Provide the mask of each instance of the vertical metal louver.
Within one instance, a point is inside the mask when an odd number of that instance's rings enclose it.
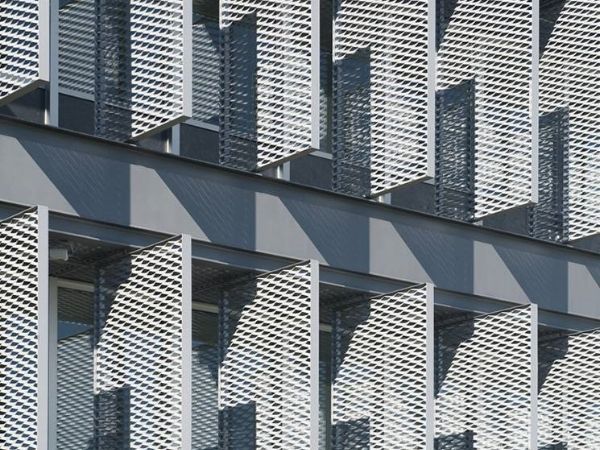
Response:
[[[435,3],[431,0],[382,1],[378,0],[335,0],[333,48],[334,74],[333,88],[334,106],[333,129],[334,183],[335,190],[356,195],[379,195],[404,184],[433,177],[434,141],[428,134],[434,123],[435,13]]]
[[[539,13],[537,3],[533,0],[508,0],[500,2],[493,2],[482,0],[457,0],[439,48],[437,59],[437,86],[439,90],[449,89],[469,80],[473,80],[475,92],[475,218],[478,219],[516,207],[527,205],[537,200],[536,174],[537,148],[537,74]]]
[[[26,449],[47,448],[48,442],[49,393],[48,366],[49,341],[48,282],[48,218],[46,209],[29,210],[0,223],[0,359],[2,367],[0,371],[0,449]]]
[[[50,0],[4,0],[0,6],[0,40],[2,47],[0,54],[0,104],[6,103],[36,88],[49,80]]]
[[[362,448],[375,449],[417,449],[433,448],[433,423],[427,419],[433,411],[433,300],[433,287],[423,285],[349,305],[335,312],[333,334],[333,373],[332,392],[333,450]]]
[[[594,0],[569,0],[563,7],[549,40],[540,63],[540,108],[543,113],[551,113],[560,108],[568,108],[568,163],[569,179],[568,184],[569,198],[566,206],[569,223],[569,239],[573,240],[596,234],[600,231],[600,191],[597,186],[600,175],[600,114],[598,110],[597,100],[600,93],[600,69],[597,56],[600,49],[600,3]]]
[[[59,11],[59,88],[64,92],[80,95],[90,98],[94,98],[95,80],[96,37],[95,39],[96,15],[95,0],[75,0],[62,7]]]
[[[141,139],[185,120],[192,116],[192,0],[98,0],[97,5],[96,117],[96,133],[104,137],[117,140]]]
[[[100,448],[190,448],[191,442],[191,239],[181,236],[139,251],[99,269],[95,319],[95,370],[94,383],[95,405],[95,444]]]
[[[220,340],[221,356],[219,386],[219,401],[221,429],[221,448],[230,449],[246,448],[299,449],[317,448],[319,427],[318,394],[319,349],[318,264],[312,260],[261,276],[251,281],[227,288],[220,303]]]
[[[594,331],[540,340],[540,383],[539,406],[539,448],[548,449],[591,449],[600,448],[600,389],[598,383],[598,375],[600,371],[600,331]]]
[[[243,0],[221,0],[222,70],[221,159],[222,164],[250,170],[266,168],[308,151],[319,148],[319,18],[318,0],[293,0],[277,2],[265,0],[250,2]]]
[[[537,308],[533,305],[436,326],[436,401],[435,405],[436,437],[436,449],[476,448],[482,450],[513,449],[536,449],[537,361]]]

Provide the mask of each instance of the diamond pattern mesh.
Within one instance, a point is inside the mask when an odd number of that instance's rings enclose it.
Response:
[[[265,275],[254,280],[226,289],[220,305],[220,340],[221,356],[219,398],[221,418],[221,448],[308,449],[315,445],[318,431],[318,415],[317,385],[318,367],[318,350],[311,342],[317,340],[318,324],[313,319],[318,316],[318,304],[313,290],[317,288],[312,281],[316,274],[312,263],[306,262]]]
[[[428,368],[427,345],[428,327],[433,327],[433,299],[428,299],[427,286],[421,286],[364,301],[336,311],[333,335],[333,375],[332,392],[333,449],[421,449],[428,448],[426,436],[427,408],[427,378]]]
[[[523,449],[534,448],[535,434],[532,424],[535,417],[535,386],[537,382],[537,324],[535,307],[521,307],[514,309],[441,326],[436,329],[436,396],[435,411],[437,447],[441,449]],[[471,441],[474,445],[466,446]]]
[[[600,175],[600,158],[599,145],[600,116],[598,112],[597,101],[600,90],[600,71],[598,67],[597,55],[600,48],[600,3],[594,0],[569,0],[563,8],[547,45],[540,63],[540,111],[546,113],[552,112],[557,108],[568,107],[568,145],[569,149],[568,162],[569,178],[568,185],[569,195],[568,204],[569,236],[571,240],[593,235],[600,231],[600,191],[597,186]]]
[[[97,285],[95,353],[95,379],[94,383],[96,443],[101,448],[143,448],[164,449],[181,447],[184,439],[182,427],[183,353],[183,302],[185,287],[183,283],[184,260],[182,239],[173,239],[138,252],[100,269]]]
[[[267,0],[254,1],[244,0],[221,0],[221,15],[223,68],[222,79],[223,105],[221,124],[222,164],[247,169],[262,169],[311,149],[312,139],[312,95],[311,0],[292,0],[276,2]],[[244,33],[255,34],[248,41],[243,37]]]
[[[2,367],[0,371],[0,449],[36,449],[38,444],[37,438],[38,426],[38,352],[39,290],[39,281],[38,260],[40,256],[39,220],[37,211],[29,211],[0,223],[0,359]]]
[[[193,26],[193,119],[218,125],[220,110],[220,97],[219,93],[221,61],[219,43],[219,29],[218,18],[200,15]]]
[[[573,335],[560,337],[540,342],[540,383],[539,406],[539,438],[540,448],[549,449],[593,449],[600,448],[600,390],[598,384],[598,373],[600,373],[600,331],[592,331]]]
[[[191,92],[186,92],[186,71],[191,69],[185,61],[191,61],[191,55],[185,55],[184,39],[188,39],[184,18],[184,9],[188,15],[186,0],[101,0],[97,3],[98,25],[97,31],[96,116],[96,131],[99,135],[116,140],[138,139],[157,132],[191,116]]]
[[[534,49],[539,44],[534,41],[534,0],[504,0],[500,2],[476,0],[459,0],[455,7],[438,52],[437,89],[447,89],[471,79],[475,79],[475,145],[476,151],[475,174],[475,217],[480,218],[512,208],[529,204],[532,200],[532,145],[538,143],[532,133],[532,123],[538,118],[531,115],[530,108],[533,78]]]
[[[368,172],[370,182],[361,188],[366,194],[377,195],[406,183],[426,178],[428,174],[427,148],[428,116],[428,92],[430,81],[428,54],[429,46],[435,44],[428,39],[428,0],[405,0],[401,2],[390,0],[337,0],[335,7],[333,48],[334,70],[334,124],[333,141],[335,190],[356,195],[356,185],[351,181],[354,172]],[[366,51],[369,56],[361,58],[357,56]]]
[[[95,35],[96,19],[95,0],[76,0],[59,9],[59,88],[93,97],[95,84],[95,48],[96,42]]]
[[[49,2],[41,0],[3,0],[0,5],[0,40],[2,47],[0,54],[0,103],[10,100],[26,89],[36,85],[41,81],[47,80],[47,64],[41,57],[41,47],[48,36],[41,36],[41,32],[48,29],[48,24],[43,24],[42,21],[47,21],[49,10]],[[42,11],[42,8],[47,8],[47,11]]]

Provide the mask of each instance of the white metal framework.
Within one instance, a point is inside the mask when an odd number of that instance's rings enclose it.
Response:
[[[537,197],[537,74],[539,13],[537,1],[531,0],[507,0],[497,1],[475,0],[458,0],[444,35],[437,57],[437,89],[448,89],[473,78],[475,85],[475,219],[481,218],[513,208],[535,202]]]
[[[96,118],[96,132],[102,136],[120,140],[141,139],[187,119],[192,115],[192,0],[130,0],[126,2],[118,0],[100,0],[97,4],[97,17]]]
[[[291,0],[276,2],[265,0],[256,1],[240,0],[221,0],[220,24],[222,35],[222,74],[221,159],[224,164],[253,169],[263,169],[310,150],[319,148],[319,2],[315,0]],[[248,40],[239,35],[239,27],[245,27],[244,22],[250,22],[250,33],[255,35]],[[244,46],[256,46],[245,50],[254,56],[244,56]]]
[[[600,330],[565,336],[540,341],[540,381],[539,410],[539,448],[558,449],[591,449],[600,448],[600,389],[598,383],[598,375],[600,371]]]
[[[537,353],[537,308],[533,305],[464,320],[436,328],[436,402],[435,406],[436,438],[440,449],[475,448],[483,450],[514,449],[536,450]]]
[[[597,101],[600,94],[600,67],[597,56],[600,49],[600,3],[594,0],[568,0],[562,10],[540,62],[540,109],[544,114],[551,113],[560,108],[568,108],[568,203],[562,207],[567,209],[570,240],[581,238],[596,234],[600,231],[600,191],[598,181],[600,177],[600,115]]]
[[[0,40],[2,47],[0,54],[0,104],[10,101],[15,98],[28,92],[43,83],[49,81],[50,60],[49,55],[50,0],[3,0],[0,10]]]
[[[221,418],[221,448],[307,449],[317,447],[319,423],[318,414],[318,337],[319,333],[318,298],[318,264],[310,261],[258,277],[254,280],[227,288],[220,303],[220,338],[221,358],[219,385],[219,406]]]
[[[333,334],[332,426],[333,430],[333,449],[367,448],[372,450],[381,449],[424,449],[433,447],[433,422],[427,418],[433,410],[433,370],[433,287],[423,285],[349,305],[335,312]]]
[[[100,269],[97,284],[95,331],[94,391],[95,397],[95,441],[100,448],[120,448],[124,446],[134,448],[191,448],[191,242],[189,237],[172,239],[134,253]]]
[[[334,83],[334,116],[333,120],[334,184],[337,190],[349,192],[357,172],[366,171],[368,185],[365,194],[375,196],[407,183],[433,177],[434,165],[434,141],[427,133],[434,127],[435,37],[435,3],[431,0],[406,0],[401,2],[390,0],[336,0],[333,37]]]
[[[0,222],[0,358],[2,368],[0,372],[0,449],[48,449],[49,388],[48,371],[49,340],[48,327],[50,319],[48,315],[48,236],[47,209],[41,208],[30,210]]]

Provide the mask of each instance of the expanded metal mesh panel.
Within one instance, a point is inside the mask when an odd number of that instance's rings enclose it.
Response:
[[[600,48],[600,3],[594,0],[569,0],[563,7],[540,63],[540,111],[547,113],[552,112],[557,108],[568,108],[569,121],[568,126],[568,142],[569,150],[568,161],[569,179],[568,183],[569,195],[568,203],[569,231],[569,239],[577,239],[595,234],[600,231],[600,190],[597,185],[600,174],[600,116],[597,105],[597,99],[600,92],[600,72],[597,55]]]
[[[62,89],[92,97],[94,96],[95,82],[95,60],[96,40],[95,35],[96,19],[95,0],[75,0],[61,8],[59,12],[59,84]]]
[[[188,15],[187,0],[100,0],[97,4],[98,25],[97,32],[96,113],[96,132],[105,137],[118,140],[138,139],[157,132],[191,116],[191,92],[187,92],[187,71],[191,69],[191,55],[186,54],[184,41],[192,37],[187,35],[187,20],[191,23],[191,17],[184,20],[184,10]]]
[[[219,46],[219,27],[218,18],[200,16],[193,26],[193,119],[218,125],[220,110],[220,69],[221,60]]]
[[[436,409],[435,414],[437,447],[441,449],[524,449],[535,448],[535,431],[532,425],[535,415],[537,371],[537,347],[536,310],[531,307],[523,307],[442,326],[436,329]]]
[[[428,327],[433,327],[433,312],[426,286],[421,286],[345,307],[335,313],[333,337],[333,372],[332,395],[333,449],[408,449],[427,448],[427,389],[428,359],[427,355]]]
[[[474,137],[475,131],[474,112],[475,87],[473,81],[468,81],[453,88],[437,92],[436,139],[435,210],[438,215],[459,220],[470,221],[474,215]]]
[[[48,74],[47,41],[50,37],[44,34],[48,32],[49,8],[49,0],[3,0],[0,6],[0,40],[2,47],[0,54],[0,103],[8,101],[28,89],[36,86],[42,81],[47,81]]]
[[[536,22],[533,0],[505,0],[498,2],[479,0],[459,0],[454,9],[438,52],[437,65],[437,89],[447,89],[471,79],[475,81],[475,140],[476,154],[475,177],[475,216],[480,218],[512,208],[529,204],[533,200],[532,167],[533,154],[531,149],[537,144],[532,125],[537,118],[532,116],[531,107],[534,61],[538,43],[534,41]]]
[[[193,423],[192,448],[197,449],[217,449],[219,441],[218,436],[219,427],[218,422],[219,415],[218,404],[218,388],[217,384],[218,372],[218,347],[209,345],[198,345],[193,348],[192,355],[192,419]]]
[[[539,447],[545,449],[591,449],[600,448],[600,389],[598,383],[598,373],[600,373],[600,331],[592,331],[540,342],[540,380],[539,409]]]
[[[184,368],[183,353],[183,314],[185,290],[184,277],[183,239],[174,239],[134,253],[128,257],[100,269],[97,284],[95,354],[95,378],[94,382],[96,443],[100,448],[179,448],[183,445],[182,404]]]
[[[93,448],[94,436],[94,398],[93,375],[93,333],[90,331],[60,339],[58,343],[57,364],[57,448],[64,450],[77,450]]]
[[[0,223],[0,359],[2,367],[0,371],[0,449],[36,449],[38,444],[38,361],[41,356],[38,349],[39,297],[39,282],[38,261],[40,255],[39,228],[39,219],[37,211],[30,211]]]
[[[429,0],[405,0],[401,2],[390,0],[336,0],[335,5],[333,48],[334,70],[334,119],[333,148],[336,176],[334,180],[337,191],[356,193],[350,181],[355,171],[367,171],[371,182],[362,188],[371,195],[377,195],[398,186],[428,177],[428,92],[430,81],[429,46],[435,44],[428,39],[428,16]],[[356,67],[361,61],[349,61],[368,48],[368,62],[361,62],[364,68]]]
[[[568,160],[568,110],[562,109],[540,116],[539,176],[539,194],[538,203],[529,210],[529,231],[530,235],[537,238],[560,242],[567,240],[568,234],[568,215],[566,210],[568,198],[568,168],[566,164]]]
[[[311,0],[292,0],[277,2],[266,0],[255,1],[241,0],[221,0],[221,13],[223,69],[222,77],[223,105],[221,123],[222,163],[240,168],[261,169],[312,149],[312,114],[313,102],[312,81]],[[249,21],[256,37],[245,44],[240,44],[240,23]],[[245,62],[253,60],[252,53],[256,53],[254,66]],[[246,158],[235,157],[241,152]],[[248,47],[244,50],[240,45]]]
[[[311,449],[318,431],[318,423],[311,427],[318,403],[316,380],[318,368],[318,349],[312,348],[311,342],[315,340],[314,333],[318,333],[318,321],[314,325],[312,320],[318,313],[318,304],[313,293],[315,272],[310,261],[262,276],[253,281],[226,289],[220,305],[220,340],[221,356],[219,398],[221,418],[221,448],[231,449],[252,448],[277,449]]]

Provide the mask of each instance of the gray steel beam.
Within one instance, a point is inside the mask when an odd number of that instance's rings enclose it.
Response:
[[[600,319],[600,257],[594,253],[400,209],[392,206],[332,193],[143,149],[6,118],[0,118],[0,200],[21,205],[45,204],[53,211],[51,230],[86,234],[86,230],[102,234],[106,240],[129,239],[133,234],[141,246],[150,236],[186,233],[194,239],[194,257],[203,252],[206,258],[240,260],[249,265],[262,264],[268,270],[286,260],[316,259],[323,265],[322,280],[327,283],[327,277],[368,285],[371,279],[380,284],[379,292],[401,287],[403,282],[430,282],[445,290],[521,304],[535,302],[544,310]]]

